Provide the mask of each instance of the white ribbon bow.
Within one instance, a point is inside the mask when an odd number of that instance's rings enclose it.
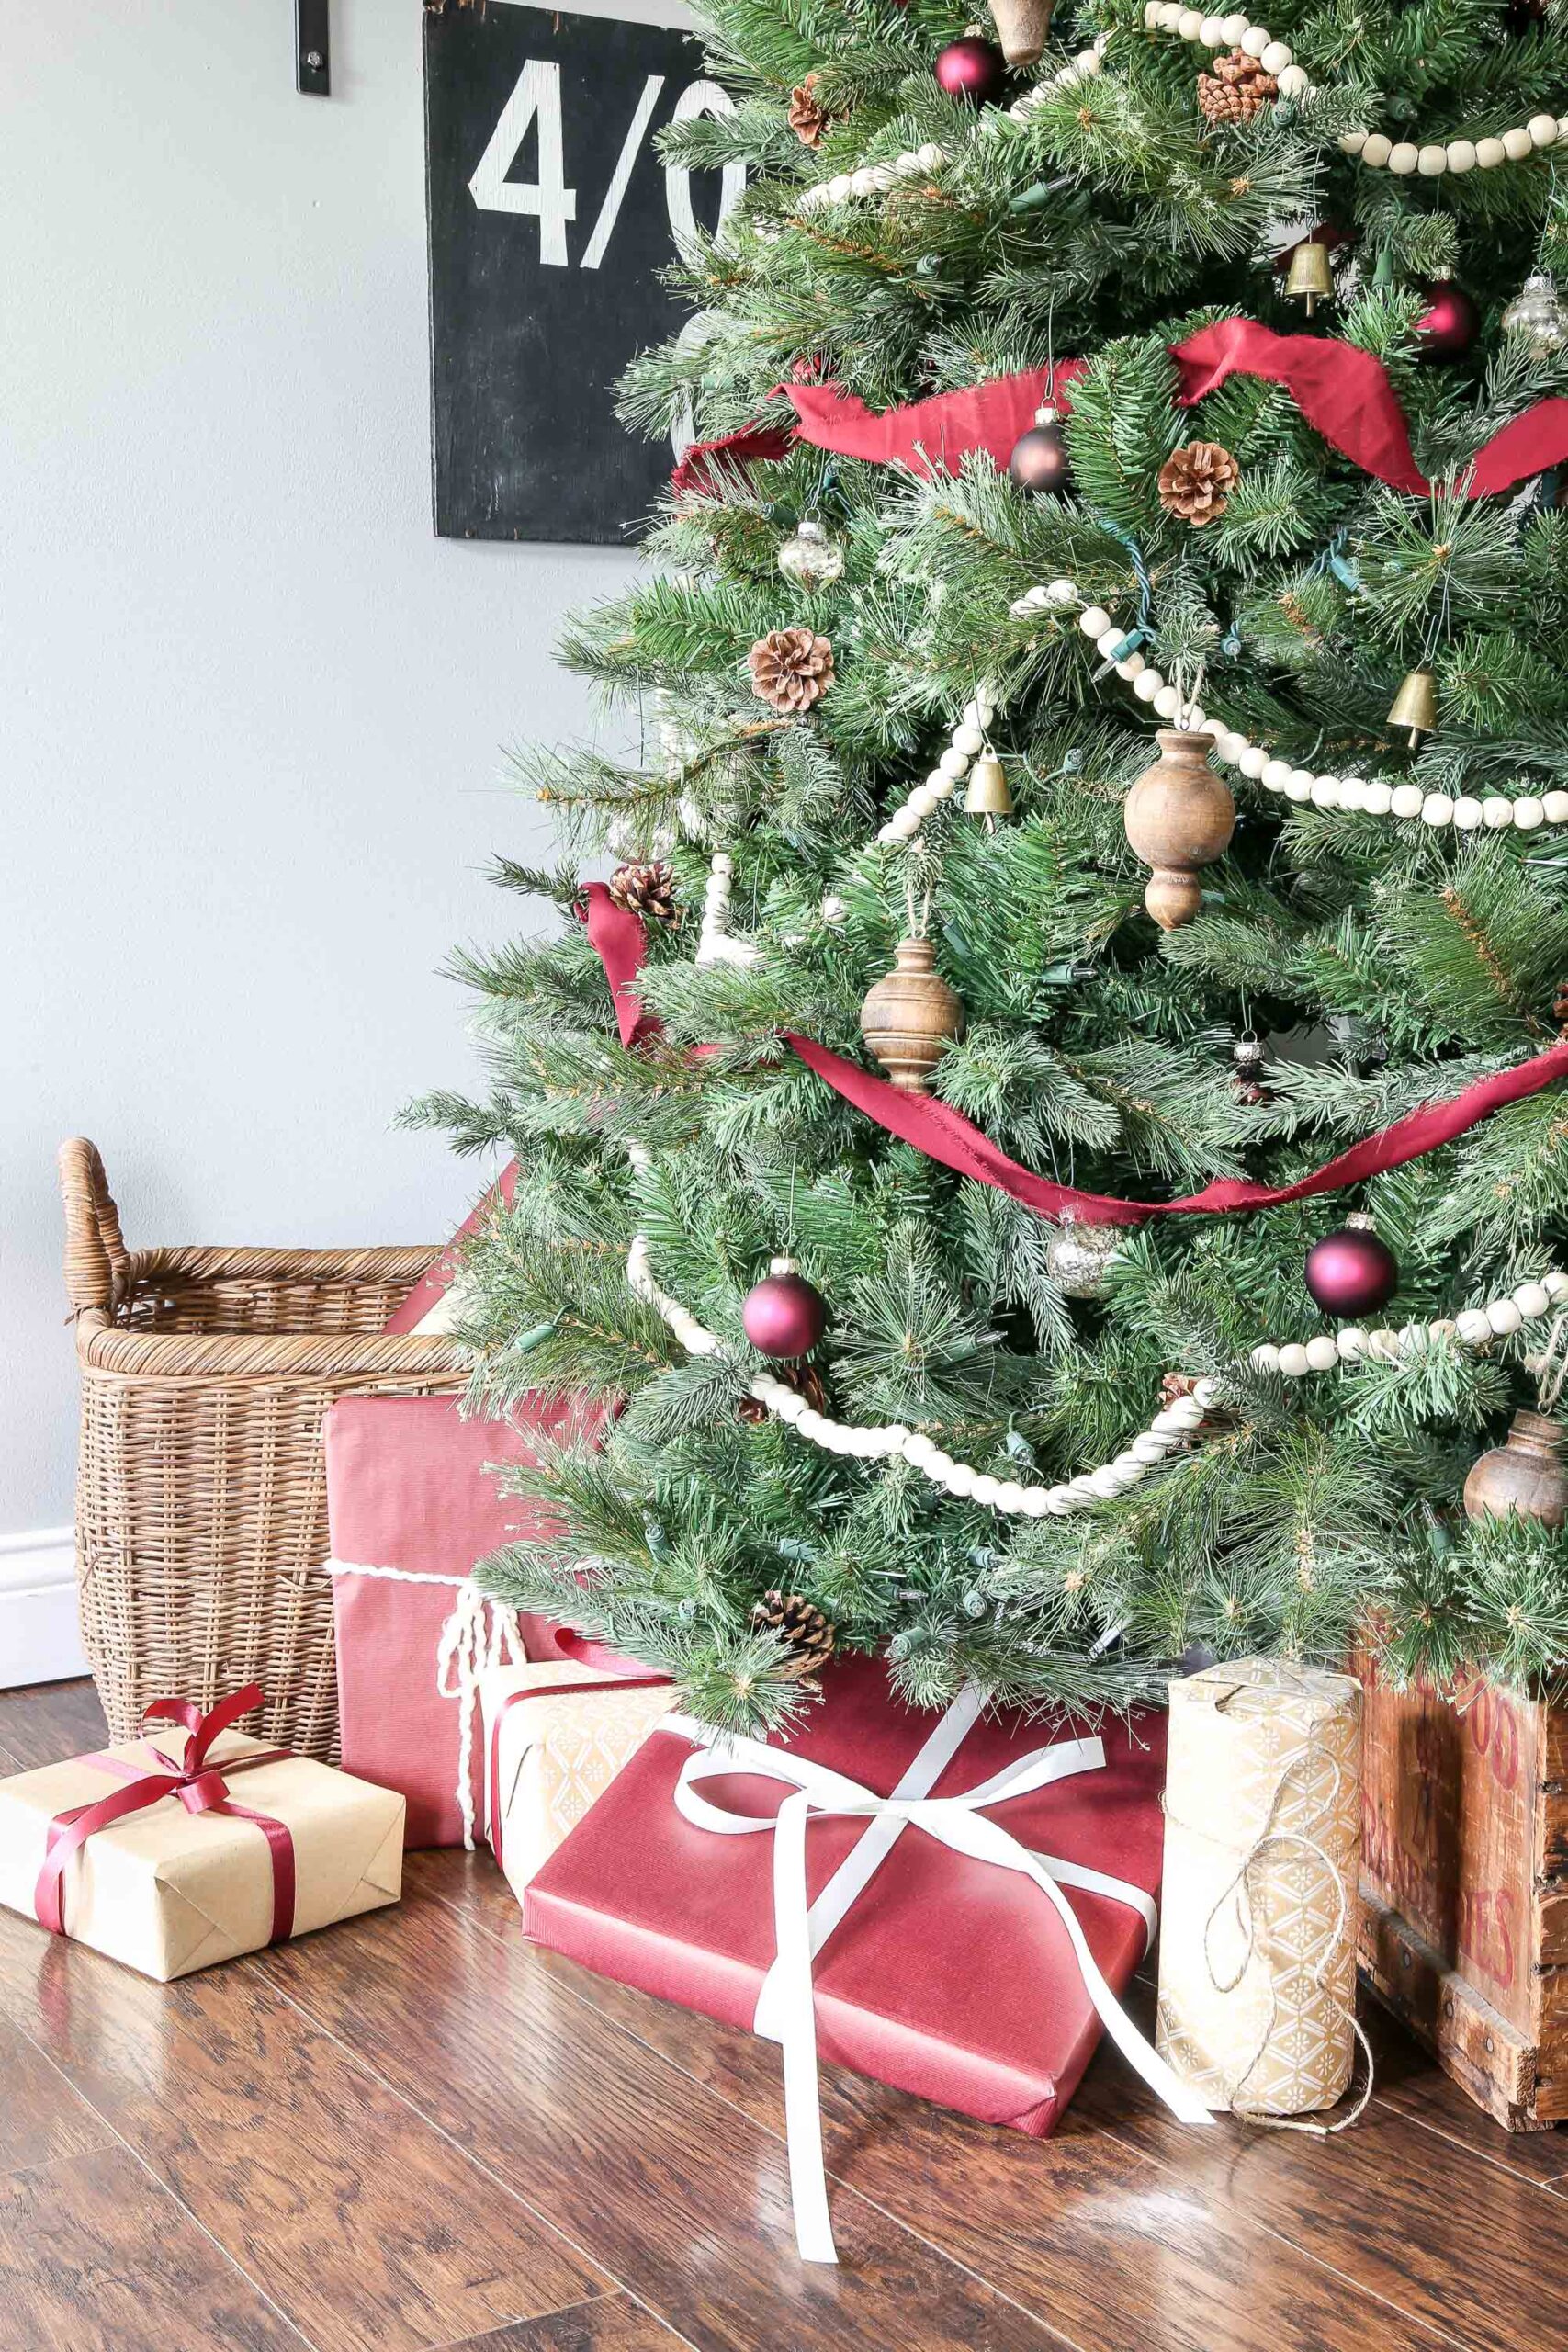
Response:
[[[982,1809],[1106,1764],[1100,1737],[1064,1741],[1029,1752],[973,1789],[938,1799],[927,1794],[982,1711],[979,1694],[966,1690],[942,1717],[890,1797],[884,1798],[830,1769],[758,1740],[723,1737],[687,1717],[670,1715],[660,1727],[694,1742],[674,1792],[677,1808],[688,1822],[717,1835],[772,1835],[776,1955],[759,1996],[753,2030],[782,2043],[790,2180],[798,2249],[805,2261],[838,2260],[829,2220],[820,2116],[812,1962],[909,1823],[954,1850],[1024,1875],[1046,1895],[1066,1928],[1089,1996],[1106,2030],[1134,2069],[1181,2120],[1210,2125],[1212,2114],[1132,2023],[1104,1978],[1061,1887],[1067,1884],[1125,1903],[1145,1919],[1146,1951],[1158,1924],[1156,1905],[1144,1890],[1114,1876],[1027,1849]],[[867,1816],[870,1826],[812,1905],[807,1902],[806,1826],[813,1816]],[[789,1790],[776,1815],[761,1817],[728,1811],[699,1792],[701,1783],[738,1772],[784,1782]]]

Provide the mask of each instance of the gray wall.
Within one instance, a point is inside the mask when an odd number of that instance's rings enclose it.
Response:
[[[398,1105],[425,1086],[465,1080],[464,999],[435,969],[452,942],[501,936],[519,912],[479,877],[492,847],[525,856],[547,847],[539,815],[502,784],[500,746],[591,729],[585,694],[549,662],[565,610],[625,581],[630,558],[611,550],[449,545],[430,533],[419,0],[333,0],[334,96],[323,102],[294,94],[289,0],[0,0],[0,770],[6,812],[0,854],[0,1534],[61,1525],[71,1517],[76,1383],[62,1300],[54,1149],[73,1131],[100,1143],[130,1241],[347,1242],[440,1238],[462,1214],[477,1181],[433,1139],[389,1132]]]

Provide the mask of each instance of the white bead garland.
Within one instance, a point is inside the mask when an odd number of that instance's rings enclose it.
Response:
[[[1456,1338],[1467,1346],[1481,1347],[1518,1331],[1525,1322],[1561,1309],[1568,1298],[1568,1274],[1553,1269],[1539,1280],[1519,1283],[1509,1296],[1492,1302],[1486,1307],[1463,1309],[1455,1318],[1438,1318],[1426,1325],[1409,1324],[1396,1330],[1385,1328],[1369,1332],[1351,1325],[1332,1335],[1317,1335],[1305,1343],[1262,1343],[1250,1352],[1253,1369],[1295,1378],[1371,1356],[1392,1362],[1416,1353],[1437,1341]]]
[[[1497,795],[1484,801],[1423,790],[1417,786],[1315,773],[1293,767],[1196,706],[1187,706],[1179,715],[1176,690],[1137,652],[1112,665],[1138,699],[1192,732],[1204,727],[1213,731],[1215,757],[1269,791],[1325,811],[1338,809],[1462,830],[1509,825],[1527,831],[1546,825],[1568,824],[1568,790],[1511,799]],[[1025,619],[1043,610],[1063,610],[1081,601],[1075,582],[1061,577],[1045,585],[1035,585],[1010,605],[1012,616]],[[1079,613],[1078,628],[1106,654],[1109,640],[1125,641],[1102,607],[1092,604]]]
[[[695,967],[705,967],[722,963],[743,966],[753,966],[761,960],[761,951],[753,942],[731,937],[728,933],[728,914],[733,876],[733,858],[722,850],[714,854],[705,893],[704,911],[698,944],[694,960]]]
[[[1341,151],[1370,168],[1389,170],[1393,175],[1441,176],[1444,173],[1495,168],[1506,162],[1521,162],[1536,153],[1568,141],[1568,118],[1540,113],[1524,125],[1474,141],[1461,136],[1445,143],[1393,141],[1382,133],[1355,128],[1338,140]],[[1177,0],[1146,0],[1143,20],[1148,31],[1170,32],[1212,51],[1239,46],[1278,81],[1280,95],[1287,98],[1310,97],[1315,89],[1288,44],[1273,39],[1264,28],[1235,16],[1220,20],[1179,6]]]
[[[1008,1514],[1036,1517],[1070,1515],[1139,1482],[1150,1467],[1198,1434],[1220,1393],[1217,1382],[1200,1379],[1191,1394],[1163,1408],[1123,1453],[1100,1468],[1050,1487],[998,1479],[946,1454],[931,1438],[902,1424],[858,1425],[840,1422],[810,1408],[805,1397],[774,1374],[761,1371],[750,1383],[750,1394],[799,1434],[830,1453],[868,1460],[903,1458],[936,1486]],[[626,1261],[626,1280],[635,1295],[655,1307],[688,1353],[707,1356],[721,1351],[722,1342],[679,1303],[660,1288],[651,1272],[646,1236],[635,1236]]]
[[[809,186],[795,201],[797,213],[807,214],[852,199],[883,196],[900,183],[930,179],[953,160],[950,152],[933,141],[882,164],[863,166]],[[1068,89],[1100,73],[1109,35],[1101,32],[1092,44],[1052,74],[1041,80],[1005,110],[1010,119],[1023,122],[1056,91]],[[984,137],[992,130],[998,110],[991,108],[983,115],[976,131]]]
[[[1416,786],[1296,769],[1193,704],[1179,709],[1176,689],[1136,649],[1111,662],[1116,673],[1156,715],[1192,731],[1206,728],[1215,733],[1214,757],[1270,792],[1325,812],[1338,810],[1462,831],[1512,827],[1523,831],[1568,824],[1568,789],[1511,799],[1498,794],[1485,799],[1426,791]],[[889,815],[874,838],[887,847],[913,839],[932,809],[955,792],[997,715],[999,688],[988,679],[981,682],[933,770]],[[1009,606],[1013,618],[1031,618],[1042,612],[1062,612],[1082,603],[1076,582],[1061,577],[1030,589]],[[1129,635],[1098,604],[1080,609],[1077,626],[1101,657],[1110,661]]]
[[[889,845],[914,838],[922,822],[936,806],[953,796],[967,774],[973,761],[985,748],[986,733],[996,715],[995,688],[988,681],[982,681],[951,735],[950,743],[922,784],[913,788],[904,801],[892,811],[874,837],[879,844]]]
[[[840,1422],[810,1408],[804,1396],[773,1374],[761,1371],[751,1379],[749,1393],[778,1419],[829,1453],[866,1460],[901,1458],[943,1489],[1013,1516],[1066,1516],[1113,1497],[1141,1480],[1155,1464],[1198,1435],[1222,1396],[1221,1385],[1211,1377],[1198,1379],[1191,1393],[1163,1408],[1111,1463],[1049,1487],[998,1480],[945,1453],[931,1438],[900,1423],[863,1426]],[[1253,1369],[1299,1379],[1370,1355],[1393,1362],[1446,1338],[1481,1348],[1568,1302],[1568,1274],[1553,1270],[1482,1309],[1466,1309],[1456,1318],[1366,1332],[1353,1326],[1302,1342],[1261,1343],[1249,1355]],[[626,1279],[634,1295],[654,1307],[690,1354],[707,1356],[722,1351],[722,1341],[659,1286],[651,1272],[647,1238],[638,1234],[628,1250]]]

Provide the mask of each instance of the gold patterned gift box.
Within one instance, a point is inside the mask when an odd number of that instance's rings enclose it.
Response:
[[[663,1676],[622,1677],[565,1659],[496,1668],[479,1678],[486,1768],[486,1818],[491,1849],[519,1900],[527,1883],[673,1706],[676,1693]]]
[[[1355,1963],[1360,1836],[1361,1687],[1352,1677],[1258,1657],[1214,1667],[1171,1684],[1156,2047],[1211,2107],[1281,2118],[1327,2109],[1344,2096],[1353,2073]]]

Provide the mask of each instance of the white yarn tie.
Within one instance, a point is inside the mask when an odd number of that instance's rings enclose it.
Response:
[[[836,2263],[822,2143],[812,1962],[907,1826],[912,1824],[953,1850],[1023,1875],[1043,1894],[1062,1920],[1088,1994],[1106,2030],[1141,2077],[1181,2120],[1207,2128],[1213,2120],[1208,2109],[1132,2024],[1099,1967],[1061,1886],[1074,1886],[1126,1904],[1143,1917],[1147,1951],[1157,1926],[1156,1905],[1146,1891],[1126,1881],[1023,1846],[983,1809],[1106,1765],[1100,1737],[1063,1741],[1026,1753],[973,1789],[938,1799],[928,1794],[981,1712],[979,1696],[969,1689],[944,1713],[890,1797],[883,1798],[840,1772],[761,1741],[720,1736],[691,1719],[671,1715],[660,1727],[694,1742],[677,1781],[674,1803],[687,1822],[716,1834],[773,1836],[775,1958],[764,1980],[754,2015],[754,2030],[782,2043],[791,2192],[799,2253],[807,2261]],[[870,1827],[812,1905],[806,1875],[807,1826],[811,1817],[866,1817]],[[789,1791],[775,1817],[733,1813],[700,1792],[699,1783],[737,1773],[773,1780]]]
[[[467,1850],[475,1850],[475,1810],[472,1781],[473,1751],[480,1676],[492,1668],[523,1662],[525,1655],[517,1611],[481,1590],[470,1578],[458,1585],[453,1607],[439,1634],[436,1665],[437,1687],[441,1695],[458,1702],[458,1751],[457,1790]]]
[[[458,1758],[456,1792],[463,1824],[465,1850],[474,1850],[476,1816],[472,1785],[473,1740],[479,1704],[479,1676],[494,1667],[525,1662],[525,1653],[517,1611],[482,1592],[470,1578],[407,1570],[332,1558],[323,1565],[327,1575],[448,1588],[454,1594],[453,1604],[438,1635],[435,1681],[440,1695],[458,1702]]]

